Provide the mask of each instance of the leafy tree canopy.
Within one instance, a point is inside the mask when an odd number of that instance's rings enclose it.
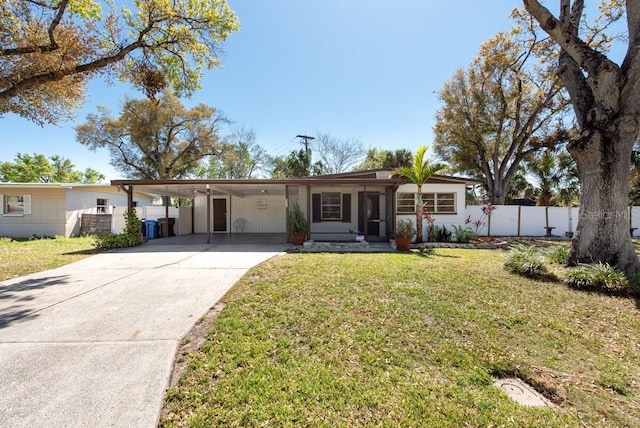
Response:
[[[233,129],[232,134],[224,139],[224,144],[218,156],[210,157],[207,163],[198,170],[195,175],[202,178],[220,178],[233,179],[254,178],[259,175],[265,168],[269,160],[267,153],[256,141],[256,134],[254,130],[241,127]]]
[[[413,159],[413,153],[407,149],[398,149],[394,151],[387,150],[383,150],[376,148],[369,148],[366,153],[365,158],[358,168],[360,170],[391,168],[399,168],[412,165]]]
[[[143,86],[159,76],[170,84],[178,94],[188,94],[198,87],[198,82],[204,68],[216,68],[220,62],[218,55],[221,45],[231,33],[239,29],[239,22],[225,0],[135,0],[133,10],[130,2],[102,2],[94,0],[3,0],[0,7],[0,115],[11,112],[40,124],[53,123],[69,116],[83,102],[86,80],[101,74],[122,78]]]
[[[178,179],[192,176],[204,159],[218,155],[222,147],[219,140],[218,127],[220,121],[227,120],[216,114],[215,108],[203,104],[187,109],[171,92],[165,92],[158,100],[144,99],[125,99],[120,116],[112,117],[107,109],[100,107],[99,114],[89,114],[86,123],[76,127],[76,137],[79,142],[91,149],[106,148],[111,155],[111,164],[128,178],[145,179]]]
[[[320,175],[325,173],[325,167],[320,161],[312,163],[311,152],[301,149],[298,151],[292,151],[287,157],[272,157],[270,161],[272,167],[271,170],[271,174],[272,178],[279,178],[302,177]]]
[[[5,182],[30,182],[53,183],[75,183],[94,184],[102,181],[107,177],[92,168],[88,168],[83,172],[75,169],[74,164],[69,160],[57,155],[52,156],[48,158],[41,154],[33,154],[33,155],[18,153],[15,157],[13,162],[0,162],[0,181]]]
[[[466,69],[457,71],[451,80],[445,84],[439,95],[443,105],[436,116],[434,151],[452,165],[453,169],[485,180],[491,203],[502,204],[509,189],[510,182],[522,161],[545,147],[550,147],[567,140],[567,116],[568,98],[556,74],[553,59],[557,57],[549,38],[538,38],[539,29],[532,18],[515,10],[516,25],[511,31],[500,33],[482,45],[478,56]]]

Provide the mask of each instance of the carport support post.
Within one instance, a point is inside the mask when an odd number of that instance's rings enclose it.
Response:
[[[368,235],[368,223],[367,202],[367,187],[368,186],[364,185],[363,192],[363,203],[362,210],[363,208],[363,213],[359,213],[363,218],[363,230],[362,232],[365,237],[365,241],[367,239]]]
[[[309,235],[306,239],[311,239],[311,232],[312,210],[311,201],[312,203],[311,196],[311,187],[308,183],[306,186],[307,204],[306,214],[307,220],[307,230],[309,231]]]
[[[120,185],[120,188],[126,193],[127,197],[127,209],[130,210],[133,208],[133,186],[129,186],[128,188],[124,185]]]
[[[207,244],[210,244],[211,226],[211,205],[210,188],[209,184],[206,184],[207,214]]]

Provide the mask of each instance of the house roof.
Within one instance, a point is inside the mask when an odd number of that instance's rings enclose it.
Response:
[[[126,186],[131,186],[136,190],[166,196],[191,198],[195,195],[206,194],[207,186],[212,194],[229,194],[240,197],[259,194],[282,195],[286,193],[287,186],[326,185],[338,187],[369,186],[396,186],[410,182],[408,180],[396,177],[390,177],[391,170],[369,170],[346,173],[307,177],[279,179],[189,179],[167,180],[154,180],[148,179],[138,180],[120,179],[111,181],[111,185]],[[427,183],[447,183],[471,185],[480,183],[479,181],[466,178],[438,175],[434,175]]]
[[[72,189],[92,190],[99,191],[99,189],[108,189],[112,191],[120,191],[116,187],[115,189],[113,184],[108,183],[96,184],[72,183],[37,183],[31,182],[27,183],[21,182],[0,182],[0,189],[55,189],[74,190]],[[155,193],[147,193],[137,188],[134,193],[149,197],[153,197]]]

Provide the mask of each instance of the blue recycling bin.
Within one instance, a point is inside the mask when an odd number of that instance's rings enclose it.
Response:
[[[158,235],[158,222],[155,220],[146,220],[145,222],[145,226],[147,239],[151,240],[152,239],[157,239]]]

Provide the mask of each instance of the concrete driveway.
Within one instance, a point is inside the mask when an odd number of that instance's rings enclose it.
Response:
[[[66,266],[0,283],[0,426],[5,427],[155,427],[157,422],[179,342],[201,316],[207,312],[248,269],[284,251],[287,245],[258,246],[254,245],[146,245],[131,249],[100,254]]]

